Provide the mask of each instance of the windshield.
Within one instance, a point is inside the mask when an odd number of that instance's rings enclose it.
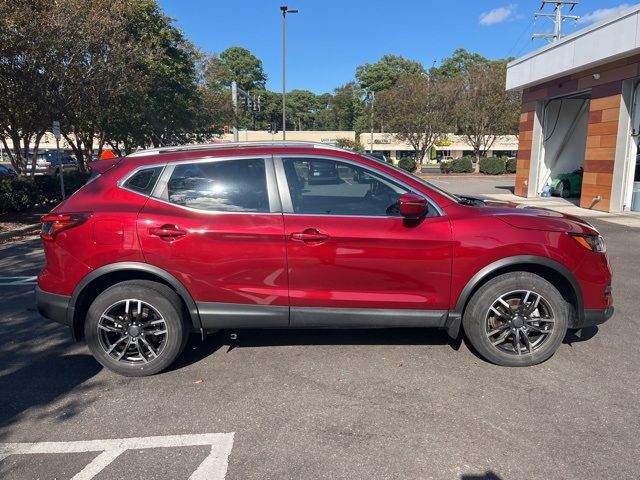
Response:
[[[449,192],[431,183],[415,174],[402,169],[391,163],[384,163],[388,166],[403,174],[410,176],[415,180],[435,191],[454,202],[459,203],[464,203],[464,200],[460,197]],[[366,156],[368,158],[372,158],[367,155]]]

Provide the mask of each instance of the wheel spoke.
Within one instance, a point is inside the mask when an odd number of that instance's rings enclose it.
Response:
[[[537,297],[534,302],[532,302],[526,310],[524,315],[530,315],[537,309],[539,304],[542,297],[536,293]]]
[[[130,338],[126,336],[124,336],[116,341],[111,345],[107,351],[107,354],[110,354],[116,347],[118,345],[128,338]]]
[[[514,315],[514,313],[515,313],[510,305],[501,297],[498,300],[506,309],[510,315]]]
[[[520,334],[520,330],[516,329],[514,333],[513,338],[514,350],[518,353],[516,354],[521,355]]]
[[[552,330],[550,329],[544,329],[537,325],[529,324],[528,325],[529,329],[535,333],[546,334],[551,333]]]
[[[164,319],[159,319],[157,320],[156,320],[145,323],[145,327],[147,325],[155,325],[160,323],[164,323]]]
[[[489,308],[492,311],[499,317],[505,318],[505,319],[509,320],[514,316],[510,313],[502,312],[493,306]]]
[[[140,346],[140,342],[136,342],[136,344],[135,344],[140,356],[144,363],[148,363],[148,361],[141,349]]]
[[[107,332],[112,333],[123,333],[123,329],[106,325],[100,324],[98,324],[98,328]]]
[[[117,357],[117,360],[119,360],[123,358],[132,342],[131,337],[125,337],[128,339],[127,343],[124,348]]]
[[[511,332],[511,331],[507,329],[507,330],[502,333],[499,337],[491,342],[494,346],[496,346],[504,342],[508,337]]]
[[[521,330],[521,335],[524,341],[524,343],[529,353],[532,353],[532,347],[529,336],[525,330]]]
[[[487,332],[487,336],[490,337],[505,330],[505,329],[509,328],[509,325],[507,324],[501,324],[489,332]]]
[[[154,358],[157,358],[157,353],[149,343],[147,340],[142,337],[140,337],[139,342],[140,342],[144,343],[147,348]]]
[[[156,336],[164,334],[168,333],[167,332],[166,328],[165,330],[161,330],[145,331],[146,334],[148,334]]]

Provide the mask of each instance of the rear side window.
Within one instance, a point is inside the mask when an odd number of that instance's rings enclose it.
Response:
[[[264,159],[237,159],[176,165],[167,185],[165,200],[175,204],[206,211],[236,212],[251,212],[264,213],[269,212],[269,204]]]
[[[164,167],[152,167],[150,168],[142,169],[137,172],[126,181],[123,186],[128,189],[141,193],[145,195],[150,195],[163,168]]]

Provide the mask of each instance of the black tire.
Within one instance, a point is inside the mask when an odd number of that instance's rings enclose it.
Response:
[[[463,317],[463,328],[468,340],[480,356],[493,363],[503,366],[530,366],[543,362],[553,355],[564,339],[567,329],[570,306],[552,284],[540,276],[527,272],[511,272],[493,278],[477,290],[467,305]],[[541,299],[534,310],[530,311],[539,295]],[[512,308],[503,308],[500,298]],[[504,315],[497,315],[493,308]],[[493,344],[501,340],[498,345]]]
[[[108,369],[125,376],[149,376],[160,372],[172,364],[182,352],[188,340],[190,330],[187,325],[182,302],[178,295],[170,288],[163,284],[144,280],[132,280],[117,284],[103,291],[94,301],[89,308],[84,326],[86,342],[91,352],[98,362]],[[166,331],[165,336],[153,349],[149,342],[160,337],[146,335],[148,348],[137,343],[140,337],[145,337],[144,333],[132,337],[126,329],[121,333],[105,333],[99,326],[104,314],[111,308],[116,308],[127,300],[143,301],[148,313],[152,309],[159,315],[161,328]],[[138,360],[125,358],[118,360],[107,351],[108,342],[115,337],[115,343],[127,336],[122,343],[129,346],[129,339],[133,340],[138,351]],[[125,317],[116,317],[122,324],[135,321],[136,316],[132,314],[130,320]],[[135,331],[149,332],[149,330],[137,329]],[[151,350],[158,356],[153,357]],[[143,319],[139,325],[145,325]],[[115,347],[123,350],[130,351],[120,347]]]

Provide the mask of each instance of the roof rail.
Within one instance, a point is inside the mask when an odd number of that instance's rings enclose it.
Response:
[[[237,148],[281,147],[299,147],[320,148],[341,151],[345,151],[345,149],[324,143],[299,141],[245,141],[243,142],[215,143],[180,145],[146,149],[134,152],[128,155],[130,157],[136,157],[143,156],[166,153],[173,153],[185,151],[192,151],[218,149]]]

